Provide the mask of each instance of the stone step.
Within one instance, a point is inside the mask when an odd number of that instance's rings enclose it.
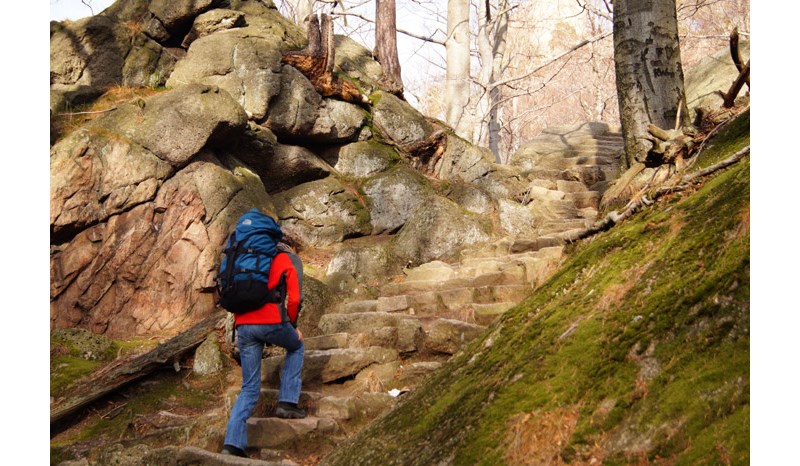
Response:
[[[590,154],[582,155],[577,153],[577,155],[564,158],[565,168],[572,166],[602,166],[615,164],[615,162],[612,158]]]
[[[526,204],[531,201],[557,201],[565,199],[568,193],[555,189],[550,189],[539,186],[530,186],[527,191],[524,197],[523,204]]]
[[[377,312],[368,312],[366,313],[332,314],[326,314],[321,317],[318,326],[321,331],[325,334],[347,333],[353,341],[349,340],[348,347],[367,346],[382,346],[388,348],[393,348],[401,352],[409,352],[419,350],[424,336],[421,323],[415,317],[397,313]]]
[[[341,348],[325,350],[315,350],[305,351],[302,378],[304,382],[309,384],[322,383],[328,383],[354,376],[363,369],[373,364],[397,360],[399,356],[398,350],[393,348],[378,346],[372,346],[364,348]],[[280,381],[280,375],[284,360],[284,356],[271,356],[262,360],[262,379],[263,383],[278,385]]]
[[[455,278],[447,280],[409,280],[402,282],[386,284],[381,289],[381,294],[386,297],[402,295],[415,295],[434,290],[443,290],[460,288],[477,287],[496,285],[512,285],[525,284],[525,279],[523,275],[513,273],[507,269],[501,271],[484,273],[471,277]],[[476,269],[463,269],[461,273],[475,273]]]
[[[311,337],[305,337],[304,339],[305,351],[314,350],[326,350],[338,348],[346,348],[351,347],[350,340],[350,335],[346,333],[337,333],[333,334],[327,334]]]
[[[401,295],[385,298],[389,301],[395,302],[399,305],[390,312],[398,312],[416,316],[428,316],[460,309],[473,303],[482,304],[489,304],[497,302],[514,301],[522,300],[529,295],[532,289],[528,284],[516,284],[512,285],[494,285],[478,287],[466,287],[437,290],[407,295]],[[516,267],[524,267],[524,264],[520,263]]]
[[[377,301],[373,299],[374,300],[364,300],[352,301],[344,304],[341,308],[340,312],[348,313],[371,312],[375,312],[377,309]]]
[[[515,239],[510,247],[510,252],[515,253],[535,252],[549,247],[562,248],[563,242],[561,239],[554,236],[541,236],[534,238],[519,238]]]
[[[338,424],[333,418],[309,416],[302,419],[283,419],[274,417],[260,418],[252,417],[247,420],[247,439],[249,448],[272,448],[282,446],[290,446],[300,442],[309,442],[313,437],[328,435],[338,432]]]
[[[576,192],[567,194],[567,199],[573,202],[578,209],[588,208],[599,209],[600,201],[602,197],[602,193],[595,191],[586,191],[582,192]]]
[[[519,302],[503,302],[505,303],[481,304],[475,304],[471,306],[472,310],[474,313],[474,319],[477,324],[487,326],[491,324],[498,317],[517,305]]]
[[[567,193],[571,193],[587,191],[588,187],[580,181],[556,180],[555,182],[556,188],[560,191]]]
[[[485,331],[486,327],[482,325],[474,324],[452,319],[438,319],[432,324],[427,336],[425,343],[426,349],[439,353],[450,354],[454,354],[465,345],[480,335]]]
[[[260,395],[253,412],[253,417],[268,417],[273,414],[279,398],[279,390],[272,388],[260,388]],[[297,404],[311,414],[315,412],[318,400],[324,397],[320,392],[303,390]],[[227,407],[232,407],[240,391],[240,387],[236,386],[228,390],[225,395],[225,402]]]
[[[178,464],[188,466],[300,466],[296,462],[286,459],[271,461],[239,457],[212,452],[193,446],[180,448],[176,459]]]
[[[593,222],[597,220],[599,216],[599,211],[595,208],[587,207],[589,208],[583,208],[579,209],[579,217]]]
[[[546,222],[543,227],[545,231],[558,233],[570,230],[586,228],[592,224],[592,221],[584,219],[564,219],[562,220],[555,220]]]

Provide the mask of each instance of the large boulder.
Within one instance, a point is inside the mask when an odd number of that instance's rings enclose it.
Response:
[[[243,110],[231,97],[228,93],[215,86],[194,84],[168,92],[163,93],[122,106],[104,118],[93,121],[88,127],[114,132],[131,140],[176,167],[183,165],[204,146],[221,140],[233,133],[240,133],[246,126],[247,118]]]
[[[388,140],[396,144],[409,147],[426,141],[434,132],[434,128],[427,118],[406,102],[389,93],[379,91],[374,94],[375,105],[373,109],[373,124],[384,136]]]
[[[111,87],[119,85],[134,87],[157,87],[165,84],[179,57],[143,33],[131,28],[129,22],[124,22],[111,15],[100,14],[72,22],[51,22],[50,41],[50,74],[51,94],[51,107],[57,111],[69,105],[74,106],[87,102],[86,96],[96,97]]]
[[[356,139],[367,120],[368,115],[366,111],[353,104],[333,99],[324,99],[319,111],[319,115],[315,122],[310,133],[306,135],[312,142],[327,144],[348,142]],[[305,136],[301,134],[295,136]]]
[[[259,178],[242,166],[229,171],[211,152],[201,156],[161,184],[151,199],[113,215],[102,222],[80,228],[67,224],[51,249],[51,327],[80,327],[113,337],[178,332],[216,310],[213,291],[220,252],[231,226],[245,210],[253,206],[272,208]]]
[[[387,169],[400,159],[396,152],[387,146],[370,141],[360,141],[343,146],[336,154],[335,160],[331,162],[336,170],[344,176],[359,178],[365,178],[379,173]]]
[[[326,271],[327,280],[341,281],[343,276],[351,278],[361,283],[379,283],[382,278],[393,273],[399,272],[400,265],[392,253],[391,236],[371,236],[359,238],[349,239],[339,244],[333,257],[328,264]]]
[[[468,182],[473,182],[483,177],[488,173],[499,168],[494,162],[493,154],[488,149],[473,145],[451,133],[446,134],[446,148],[441,158],[436,164],[434,169],[440,179],[458,179]]]
[[[126,56],[121,71],[121,84],[130,87],[157,87],[164,86],[168,78],[176,65],[178,58],[155,41],[142,34],[137,34],[132,41],[132,47]]]
[[[154,198],[159,186],[174,173],[174,167],[151,152],[122,138],[114,138],[83,128],[69,135],[53,147],[50,158],[50,223],[53,233],[58,234],[62,230],[80,230],[85,227],[99,223]]]
[[[304,183],[329,177],[333,170],[326,162],[307,149],[301,146],[292,146],[280,144],[275,144],[273,155],[264,162],[265,167],[258,171],[269,193],[273,193],[287,190]]]
[[[346,238],[371,234],[371,228],[368,210],[361,200],[351,190],[335,177],[330,176],[324,179],[305,183],[277,194],[273,197],[277,210],[277,214],[284,232],[298,239],[305,245],[318,246],[325,246],[340,242]]]
[[[63,138],[51,148],[50,172],[51,238],[51,327],[79,327],[112,337],[178,331],[215,311],[214,282],[220,251],[231,226],[243,212],[254,206],[275,211],[260,179],[238,160],[215,153],[214,144],[243,130],[244,113],[228,94],[213,87],[196,85],[160,94],[124,105]]]
[[[87,85],[98,88],[120,84],[122,67],[126,56],[130,48],[131,37],[120,23],[107,16],[97,15],[69,23],[51,23],[50,40],[50,85]]]
[[[191,44],[186,57],[179,61],[166,83],[167,87],[177,87],[193,83],[216,85],[230,93],[247,113],[258,119],[264,117],[270,100],[280,93],[281,88],[280,41],[273,37],[252,36],[243,28],[218,32],[198,39]]]
[[[382,69],[379,63],[374,59],[371,51],[347,36],[334,35],[335,55],[335,67],[347,75],[356,79],[359,85],[363,87],[364,94],[368,94],[378,87],[377,83],[380,81],[382,74]]]
[[[293,67],[286,65],[282,67],[280,79],[280,92],[270,104],[265,126],[269,128],[279,137],[287,140],[304,138],[308,136],[320,114],[323,99],[306,77]]]
[[[455,260],[462,249],[488,242],[491,238],[492,229],[490,221],[484,217],[469,212],[448,199],[434,196],[423,205],[417,208],[395,238],[394,254],[413,265],[417,265],[435,260]]]
[[[246,26],[245,16],[242,12],[226,9],[215,9],[200,15],[195,18],[189,32],[184,38],[181,44],[183,48],[188,48],[195,39],[220,31]]]
[[[475,185],[470,183],[454,182],[451,186],[447,193],[448,198],[467,210],[474,213],[484,215],[491,213],[494,207],[494,203],[492,198],[486,191]]]
[[[433,194],[430,184],[423,176],[412,170],[402,167],[398,167],[372,177],[364,183],[362,189],[368,200],[372,233],[376,235],[395,232],[404,225],[413,211],[429,197]]]
[[[148,7],[149,11],[171,35],[185,31],[192,22],[194,18],[212,7],[214,0],[150,0]]]
[[[719,109],[724,101],[717,91],[727,92],[732,82],[736,80],[739,73],[731,58],[729,47],[726,47],[685,71],[685,85],[687,104],[690,109],[701,107],[709,109]],[[739,40],[739,49],[745,63],[750,59],[750,46],[749,41]],[[748,91],[749,86],[743,86],[740,95]]]

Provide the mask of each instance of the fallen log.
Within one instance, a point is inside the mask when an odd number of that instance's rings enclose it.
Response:
[[[622,213],[615,211],[610,212],[607,216],[587,228],[580,230],[557,235],[558,239],[565,243],[569,243],[584,239],[600,232],[605,231],[620,223],[644,207],[650,205],[657,199],[667,194],[683,191],[688,188],[690,182],[698,178],[706,176],[730,166],[738,162],[750,153],[750,146],[747,146],[722,161],[693,173],[682,176],[677,185],[658,188],[652,194],[650,199],[643,195],[631,200]]]
[[[68,387],[66,394],[52,404],[50,412],[51,434],[53,426],[57,424],[106,395],[144,376],[164,367],[171,366],[178,361],[189,351],[200,345],[208,336],[210,332],[221,325],[225,316],[221,313],[215,313],[195,325],[188,330],[169,340],[144,354],[115,361],[105,367]]]

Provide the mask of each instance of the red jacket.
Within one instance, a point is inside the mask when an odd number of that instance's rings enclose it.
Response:
[[[278,284],[282,274],[286,273],[286,294],[287,298],[285,304],[289,322],[296,327],[299,310],[302,297],[301,289],[302,271],[302,265],[297,257],[281,251],[275,256],[271,265],[268,281],[268,287],[272,288]],[[256,310],[242,314],[235,314],[235,325],[252,324],[278,324],[282,322],[280,304],[268,303]]]

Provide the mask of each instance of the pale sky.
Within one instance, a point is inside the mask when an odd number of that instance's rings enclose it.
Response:
[[[75,20],[92,15],[92,10],[95,15],[114,3],[114,0],[84,0],[85,4],[80,0],[50,0],[50,20],[54,20],[61,21],[66,19]],[[90,5],[91,9],[86,5]]]

